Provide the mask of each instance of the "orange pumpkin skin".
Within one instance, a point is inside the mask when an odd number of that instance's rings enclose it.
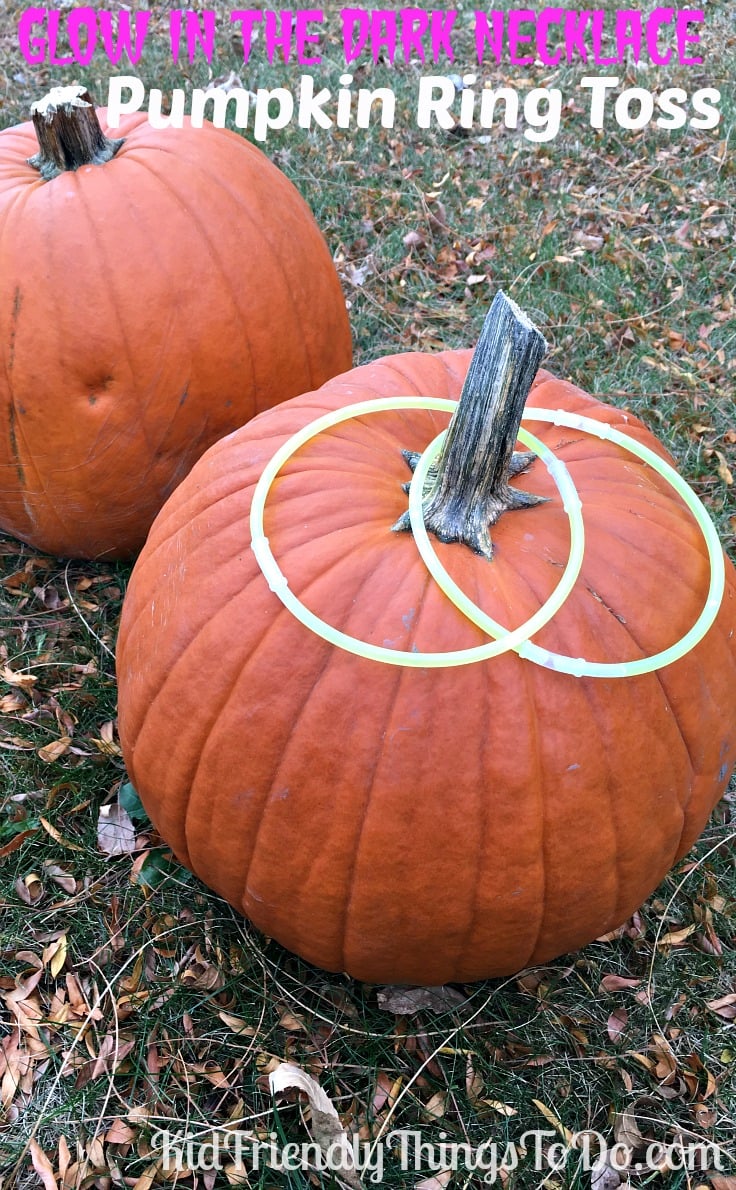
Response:
[[[212,127],[154,130],[140,114],[123,119],[120,129],[108,130],[101,110],[102,129],[126,141],[111,162],[83,167],[44,183],[26,160],[38,147],[31,122],[0,133],[0,528],[56,555],[120,557],[139,549],[160,506],[209,444],[273,404],[317,385],[351,365],[351,343],[345,304],[329,252],[309,210],[291,183],[260,151],[233,133]]]
[[[698,837],[736,762],[736,577],[729,563],[723,605],[709,634],[686,658],[654,674],[620,680],[574,679],[509,655],[459,668],[410,670],[361,659],[326,643],[296,621],[270,590],[250,550],[249,511],[254,486],[266,462],[290,435],[322,413],[354,401],[410,393],[458,397],[471,352],[394,356],[355,370],[258,418],[207,452],[161,511],[133,573],[124,607],[118,649],[120,735],[129,774],[153,820],[180,860],[272,937],[315,964],[369,981],[437,984],[506,974],[577,948],[625,921]],[[342,424],[301,449],[272,487],[264,530],[293,591],[315,612],[348,633],[403,650],[472,647],[485,639],[446,599],[428,576],[410,535],[389,532],[406,505],[404,449],[422,450],[448,420],[441,413],[384,413]],[[679,499],[653,471],[616,446],[582,433],[529,423],[569,467],[583,502],[587,541],[583,570],[569,601],[535,640],[548,648],[601,661],[626,660],[668,647],[697,618],[705,598],[710,568],[699,531]],[[435,546],[452,576],[488,613],[511,628],[528,617],[549,594],[568,555],[569,525],[545,467],[537,460],[518,485],[553,498],[549,503],[503,515],[494,529],[495,557],[489,562],[457,544]],[[574,410],[611,424],[666,454],[639,421],[540,371],[527,404]]]

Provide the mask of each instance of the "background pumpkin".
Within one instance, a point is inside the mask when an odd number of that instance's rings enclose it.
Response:
[[[114,156],[83,122],[93,110],[58,101],[51,126],[38,116],[39,131],[67,166],[94,155],[97,163],[62,171],[47,181],[26,161],[39,149],[32,122],[0,132],[0,528],[56,555],[118,557],[139,549],[156,512],[199,455],[218,438],[275,403],[317,385],[351,365],[350,335],[343,296],[326,244],[306,204],[288,179],[255,147],[233,133],[213,126],[153,129],[141,113],[126,118],[109,136],[124,139]],[[82,88],[65,88],[61,95],[84,95]],[[78,126],[87,143],[74,143]]]
[[[287,438],[321,414],[350,402],[395,394],[459,395],[471,352],[391,356],[355,370],[262,416],[208,451],[164,508],[135,567],[124,606],[118,650],[120,734],[129,774],[156,826],[182,861],[269,934],[313,963],[371,981],[433,984],[503,975],[577,947],[624,921],[695,841],[736,760],[736,577],[730,565],[719,618],[703,641],[682,660],[656,673],[621,680],[577,679],[537,667],[510,653],[489,662],[448,669],[402,669],[361,659],[327,644],[295,620],[269,589],[249,547],[248,517],[253,490],[265,464]],[[264,530],[291,587],[312,610],[348,633],[400,649],[438,650],[476,646],[484,639],[430,580],[410,535],[389,532],[406,505],[404,449],[422,451],[448,420],[438,413],[402,411],[346,422],[301,449],[273,486]],[[616,446],[576,431],[533,427],[567,464],[583,501],[587,537],[583,570],[570,600],[536,639],[544,648],[617,662],[658,651],[684,633],[702,609],[710,571],[706,551],[691,515],[659,476]],[[523,487],[551,501],[501,518],[494,530],[495,558],[490,562],[458,544],[436,545],[453,578],[492,616],[511,628],[535,611],[557,582],[569,548],[568,522],[546,469],[537,461],[524,476]],[[540,371],[528,403],[585,413],[665,453],[638,420]]]

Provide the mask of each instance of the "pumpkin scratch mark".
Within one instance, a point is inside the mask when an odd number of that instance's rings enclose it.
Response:
[[[595,590],[588,586],[587,589],[592,596],[612,615],[623,625],[626,625],[627,621],[622,615],[618,613],[609,605],[606,602]]]
[[[23,301],[20,286],[16,286],[14,295],[13,308],[9,341],[8,364],[8,374],[12,371],[14,363],[16,333]]]
[[[16,473],[21,487],[25,488],[25,474],[20,455],[17,437],[16,426],[17,414],[15,406],[11,403],[8,412],[8,428],[11,451],[16,465]]]

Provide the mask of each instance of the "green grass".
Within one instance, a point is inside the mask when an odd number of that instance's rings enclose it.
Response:
[[[148,1186],[153,1180],[152,1137],[158,1127],[210,1131],[237,1120],[295,1142],[307,1137],[294,1104],[272,1109],[266,1072],[285,1057],[317,1076],[350,1128],[375,1139],[395,1128],[420,1128],[425,1141],[517,1141],[528,1129],[552,1129],[537,1100],[569,1131],[594,1129],[612,1142],[617,1116],[634,1109],[641,1131],[654,1139],[705,1138],[736,1155],[736,1054],[731,1023],[706,1005],[734,991],[734,907],[733,792],[719,808],[696,848],[649,901],[625,934],[521,977],[461,989],[463,1002],[449,1011],[396,1016],[380,1009],[375,989],[316,971],[263,938],[168,859],[162,844],[140,819],[137,854],[109,859],[95,845],[98,807],[115,799],[126,773],[108,724],[115,721],[114,641],[128,567],[56,562],[5,539],[0,567],[0,664],[37,680],[23,688],[0,681],[3,704],[0,764],[0,1037],[13,1035],[9,993],[42,962],[43,976],[26,1001],[19,1089],[6,1077],[0,1129],[0,1163],[7,1185],[37,1186],[26,1147],[35,1137],[57,1174],[69,1147],[67,1186]],[[396,128],[304,133],[292,124],[264,145],[310,203],[333,251],[350,307],[358,363],[397,350],[431,350],[473,343],[492,293],[501,286],[531,312],[551,344],[550,368],[640,415],[668,445],[714,517],[733,555],[736,512],[728,471],[736,466],[734,267],[734,77],[736,42],[729,4],[706,6],[706,65],[688,70],[626,71],[628,85],[697,87],[722,78],[722,123],[714,133],[590,131],[581,109],[568,111],[558,139],[539,146],[505,129],[463,136],[416,128],[410,115],[419,71],[412,65],[364,67],[361,86],[393,86],[400,102]],[[0,41],[5,75],[0,126],[24,118],[31,100],[73,73],[27,67],[14,47],[15,8],[0,7]],[[244,66],[224,42],[212,67],[214,77],[236,71],[249,88],[294,84],[296,68]],[[153,34],[140,77],[167,92],[183,82]],[[329,1176],[252,1172],[251,1187],[331,1185]],[[583,69],[528,70],[529,86],[545,81],[573,97]],[[672,1172],[633,1180],[680,1190],[706,1183],[705,1175]],[[333,90],[344,67],[334,39],[314,77]],[[546,1176],[524,1162],[504,1180],[509,1188],[539,1186]],[[591,1185],[572,1159],[547,1185],[574,1188]],[[405,1173],[387,1156],[385,1185],[412,1186],[430,1173]],[[78,76],[103,100],[108,73],[97,60]],[[44,760],[38,751],[66,735],[71,744],[57,759]],[[610,1014],[625,1009],[627,1018],[619,1041],[608,1036]],[[640,981],[626,990],[601,988],[606,974]],[[209,71],[199,64],[187,72],[189,86],[206,84]],[[397,1099],[374,1107],[377,1087],[393,1087]],[[510,70],[488,72],[495,86],[523,75]],[[481,1176],[455,1175],[450,1186],[480,1186]],[[65,938],[64,965],[54,965],[54,948]],[[661,939],[694,926],[675,946]],[[331,28],[339,5],[326,7]]]

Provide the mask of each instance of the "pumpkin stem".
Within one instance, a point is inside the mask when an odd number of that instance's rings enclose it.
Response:
[[[546,499],[511,486],[508,478],[525,470],[535,458],[533,454],[513,452],[528,392],[548,346],[542,334],[512,300],[500,291],[496,295],[487,316],[437,463],[430,476],[423,504],[425,526],[442,542],[461,542],[490,559],[494,553],[489,529],[505,511],[531,507]],[[396,531],[411,529],[408,510],[393,527]],[[420,456],[412,452],[403,452],[409,466],[413,471]]]
[[[28,160],[29,165],[38,170],[44,181],[48,181],[67,171],[74,171],[85,165],[105,163],[113,157],[124,143],[123,139],[112,140],[105,136],[98,121],[92,97],[83,86],[55,87],[42,99],[32,105],[31,112],[40,151]]]

